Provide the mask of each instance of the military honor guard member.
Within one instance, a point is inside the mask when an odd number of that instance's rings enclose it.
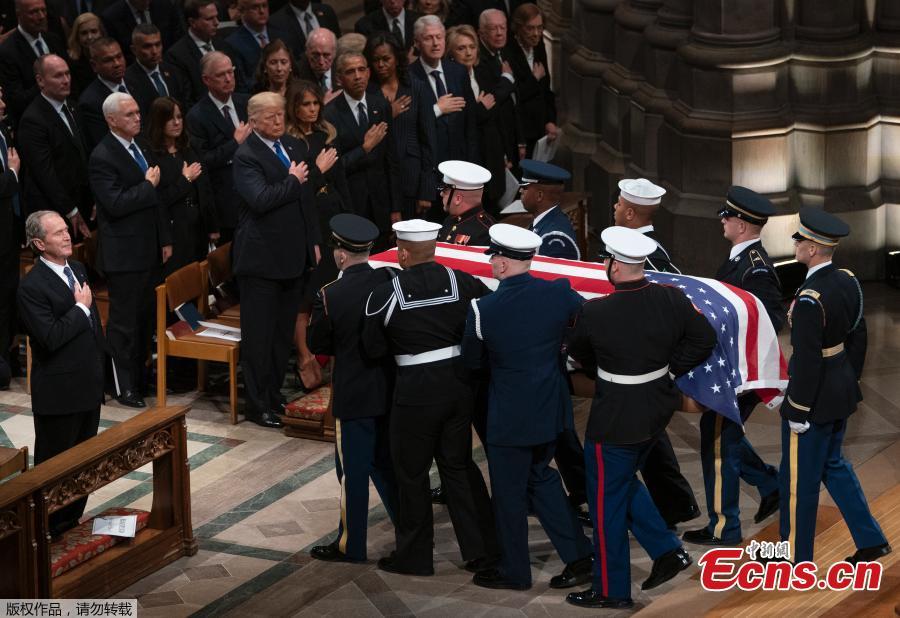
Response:
[[[529,503],[566,566],[563,573],[550,579],[550,588],[568,588],[591,580],[592,548],[563,489],[559,473],[550,466],[560,432],[574,427],[571,401],[561,349],[566,330],[581,307],[583,300],[564,277],[551,282],[530,276],[531,261],[543,241],[537,234],[506,223],[490,227],[490,244],[487,250],[494,278],[501,282],[494,293],[471,301],[462,348],[463,358],[472,369],[490,368],[490,381],[486,443],[496,521],[502,556],[499,566],[475,574],[472,582],[482,587],[527,590],[532,584],[528,545],[528,507]]]
[[[681,472],[679,464],[667,432],[662,432],[657,443],[648,454],[642,473],[642,478],[653,500],[667,524],[672,530],[679,523],[688,521],[700,516],[701,512],[691,487]],[[646,268],[660,272],[680,274],[680,270],[673,264],[669,254],[656,237],[652,219],[660,206],[666,190],[645,179],[622,179],[618,184],[620,191],[619,197],[613,208],[615,225],[632,229],[657,242],[657,248],[647,257]]]
[[[392,354],[398,368],[389,431],[392,458],[400,496],[395,514],[396,552],[378,561],[379,568],[392,572],[415,575],[433,575],[433,518],[428,475],[433,458],[437,463],[450,515],[467,570],[475,572],[494,562],[499,554],[490,501],[482,474],[472,459],[471,425],[473,405],[473,387],[459,352],[470,301],[490,292],[476,277],[435,263],[435,250],[440,224],[415,219],[394,223],[401,271],[392,281],[383,283],[372,292],[366,303],[362,340],[364,352],[373,359]]]
[[[581,259],[580,251],[577,244],[574,230],[570,221],[560,207],[560,202],[565,182],[571,178],[571,174],[558,166],[536,160],[524,159],[520,163],[522,174],[521,200],[524,207],[534,218],[530,229],[542,237],[542,244],[538,253],[543,256],[577,260]]]
[[[644,263],[656,248],[656,242],[633,230],[616,226],[604,230],[600,236],[605,246],[604,266],[615,291],[610,295],[584,303],[569,339],[568,353],[587,370],[597,372],[596,389],[586,431],[585,458],[588,475],[590,513],[595,519],[594,531],[595,553],[592,589],[567,595],[567,602],[583,607],[626,608],[632,606],[629,541],[629,529],[654,560],[650,576],[642,583],[642,590],[655,588],[691,565],[691,558],[668,527],[636,474],[680,403],[680,393],[673,380],[707,359],[716,344],[715,330],[679,289],[648,282],[644,275]]]
[[[482,207],[482,199],[485,185],[491,178],[491,173],[486,169],[478,165],[464,161],[448,160],[439,164],[438,169],[443,176],[443,185],[441,189],[441,198],[444,210],[448,214],[438,235],[438,241],[462,245],[485,246],[489,244],[489,228],[496,222]]]
[[[310,351],[334,356],[333,387],[333,411],[336,426],[335,469],[341,488],[341,514],[337,540],[327,545],[312,547],[311,557],[327,561],[361,562],[367,559],[366,547],[369,501],[369,481],[370,477],[389,515],[393,519],[397,495],[388,439],[388,416],[393,387],[394,367],[389,361],[368,359],[360,351],[360,335],[366,300],[373,289],[392,279],[394,271],[389,268],[374,269],[368,262],[369,254],[379,234],[378,226],[363,217],[347,213],[335,215],[330,221],[333,258],[340,272],[338,279],[321,288],[315,301],[307,334]]]
[[[742,541],[739,501],[741,479],[756,488],[760,495],[760,505],[754,517],[755,523],[759,523],[777,511],[779,503],[777,470],[762,460],[746,437],[742,426],[708,409],[702,415],[700,424],[702,469],[710,521],[705,527],[685,532],[682,538],[688,542],[705,545],[735,545]],[[775,208],[768,199],[747,188],[734,185],[728,192],[724,206],[718,211],[725,238],[733,244],[729,257],[717,272],[716,279],[751,292],[762,301],[776,333],[785,322],[785,310],[781,300],[781,286],[773,264],[760,240],[760,234],[769,217],[775,215]],[[760,399],[753,391],[737,397],[742,421],[746,422]]]
[[[780,539],[789,541],[792,562],[812,561],[819,492],[822,482],[840,511],[858,550],[844,560],[851,563],[876,560],[892,551],[880,527],[873,517],[852,466],[844,457],[841,449],[848,419],[863,398],[859,386],[867,345],[867,334],[863,311],[863,296],[859,282],[851,272],[834,266],[831,259],[840,240],[851,232],[845,222],[824,211],[808,207],[800,210],[799,230],[794,234],[796,260],[808,267],[807,277],[801,286],[789,312],[793,353],[789,363],[789,382],[780,412],[782,419],[782,459],[779,479],[781,484]]]

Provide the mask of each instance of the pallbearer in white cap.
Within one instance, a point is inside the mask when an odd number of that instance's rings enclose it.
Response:
[[[666,190],[643,178],[636,179],[623,179],[618,184],[620,191],[619,200],[613,205],[615,225],[629,228],[644,234],[657,241],[653,224],[653,218],[659,207]],[[658,247],[649,257],[648,269],[663,272],[681,273],[674,265],[668,253],[660,243]]]
[[[393,224],[392,228],[396,235],[398,241],[417,242],[433,241],[437,239],[440,228],[439,224],[419,219],[411,219],[413,220],[401,221]]]
[[[438,236],[439,241],[462,245],[484,246],[488,245],[488,230],[494,223],[494,219],[483,210],[482,203],[484,186],[491,178],[491,172],[478,165],[466,161],[448,160],[439,164],[438,168],[443,176],[441,191],[441,199],[444,210],[449,215],[445,220]]]
[[[605,247],[605,253],[601,253],[601,258],[609,259],[610,258],[626,264],[645,264],[647,257],[657,249],[658,245],[656,241],[634,230],[619,226],[605,228],[601,234],[601,239]],[[608,270],[607,277],[612,274]]]
[[[489,230],[489,246],[485,253],[492,256],[497,255],[520,261],[530,261],[542,244],[542,238],[535,233],[517,226],[502,223],[493,225]],[[500,262],[499,261],[491,259],[492,266]],[[526,271],[531,265],[523,265]],[[496,272],[493,277],[500,279]]]

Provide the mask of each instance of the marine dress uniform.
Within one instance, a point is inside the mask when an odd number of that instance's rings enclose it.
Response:
[[[469,569],[477,569],[483,561],[495,558],[499,554],[489,496],[480,471],[472,459],[471,425],[473,392],[468,375],[459,353],[470,300],[488,294],[489,288],[469,274],[440,265],[432,259],[406,267],[396,278],[377,287],[368,298],[362,336],[364,352],[374,358],[393,355],[398,370],[390,423],[391,454],[400,493],[396,517],[396,552],[378,561],[379,568],[393,572],[420,575],[433,575],[433,521],[429,482],[429,471],[432,459],[436,461],[462,555]],[[394,223],[402,265],[406,242],[415,244],[411,251],[434,246],[440,225],[420,220]]]
[[[538,253],[543,256],[575,260],[581,260],[580,251],[577,244],[575,231],[568,217],[558,204],[535,216],[530,229],[542,238],[542,244]],[[561,185],[571,178],[571,173],[557,166],[544,162],[525,159],[520,162],[522,173],[522,185],[541,184],[557,184]]]
[[[438,235],[438,241],[459,245],[478,246],[488,246],[490,240],[489,229],[495,222],[480,203],[463,212],[449,215],[444,221]],[[447,160],[438,165],[439,172],[443,174],[442,195],[445,211],[456,193],[462,191],[484,191],[484,186],[491,178],[490,171],[478,165],[465,161]]]
[[[486,444],[502,558],[498,568],[475,574],[474,584],[491,588],[528,589],[532,583],[528,545],[528,504],[533,505],[534,512],[566,566],[564,573],[551,579],[551,588],[570,587],[590,580],[592,548],[565,494],[559,474],[551,465],[559,433],[573,428],[572,406],[561,351],[566,330],[582,305],[583,298],[571,288],[565,277],[552,281],[534,278],[527,271],[501,279],[496,292],[471,302],[461,351],[466,362],[473,369],[490,368]],[[497,224],[490,229],[491,243],[486,252],[495,260],[531,261],[542,239],[532,232],[506,224]]]
[[[753,520],[758,524],[776,511],[779,503],[777,470],[762,460],[746,437],[742,426],[711,410],[702,413],[700,425],[701,460],[709,520],[704,528],[685,532],[682,538],[688,542],[706,545],[725,545],[736,544],[742,541],[739,501],[741,479],[756,488],[760,495],[760,506]],[[758,237],[734,245],[728,258],[718,270],[716,279],[752,293],[761,300],[776,332],[781,328],[786,318],[781,299],[780,283],[771,260]],[[735,185],[728,192],[725,204],[717,214],[722,219],[736,217],[754,225],[763,226],[776,210],[768,199],[749,189]],[[738,396],[739,411],[744,424],[760,400],[753,391]]]
[[[861,286],[851,272],[837,268],[828,260],[810,268],[789,312],[793,353],[789,365],[789,384],[780,410],[782,419],[782,459],[780,472],[781,496],[780,539],[790,541],[792,562],[812,561],[819,492],[823,482],[840,511],[858,550],[845,560],[852,562],[874,560],[889,553],[891,549],[880,527],[873,517],[852,466],[844,457],[841,449],[847,422],[862,397],[858,384],[863,368],[867,342]],[[792,237],[800,245],[810,242],[823,247],[835,247],[841,238],[849,234],[849,227],[837,217],[818,209],[802,208],[799,229]]]
[[[389,515],[393,520],[397,494],[388,441],[388,414],[393,386],[394,368],[390,362],[365,358],[360,349],[360,334],[366,300],[373,289],[390,280],[395,272],[388,268],[373,269],[365,260],[342,268],[337,280],[321,288],[315,301],[307,333],[308,345],[313,353],[334,355],[333,390],[333,411],[336,426],[335,469],[341,488],[341,515],[337,538],[332,544],[314,547],[311,551],[312,558],[329,561],[365,561],[369,502],[369,478],[373,482]],[[330,220],[332,246],[348,253],[367,256],[379,234],[377,226],[365,218],[351,214],[338,214]]]
[[[654,561],[650,576],[641,586],[645,590],[658,586],[689,566],[692,561],[675,535],[668,530],[648,492],[636,475],[659,434],[663,431],[680,403],[680,394],[672,377],[682,375],[707,358],[716,344],[716,334],[707,321],[679,289],[650,283],[644,279],[616,282],[613,294],[584,304],[569,340],[569,354],[585,368],[597,371],[596,389],[586,431],[585,452],[591,514],[595,519],[594,533],[595,549],[593,587],[585,592],[568,594],[567,601],[578,606],[623,608],[631,606],[629,529]],[[611,226],[600,235],[608,253],[607,270],[610,274],[616,261],[628,264],[642,264],[655,248],[655,243],[634,230]]]

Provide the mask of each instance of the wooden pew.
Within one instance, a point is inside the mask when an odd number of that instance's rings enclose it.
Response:
[[[148,410],[53,458],[0,485],[0,587],[0,598],[107,598],[182,556],[196,554],[198,546],[193,534],[191,519],[186,418],[188,405]],[[56,577],[51,576],[51,542],[48,525],[49,514],[151,462],[153,466],[153,500],[147,526],[133,538],[117,544]]]

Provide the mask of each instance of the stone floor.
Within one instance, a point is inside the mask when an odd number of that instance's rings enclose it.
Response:
[[[309,548],[333,539],[339,516],[339,487],[334,478],[333,445],[284,437],[281,432],[246,423],[233,426],[228,423],[226,393],[222,384],[209,396],[186,395],[170,397],[170,404],[192,403],[188,419],[193,521],[201,549],[195,556],[179,560],[120,593],[122,597],[139,599],[141,617],[220,616],[407,616],[505,616],[584,615],[590,613],[564,604],[564,592],[548,589],[548,579],[563,567],[536,520],[531,520],[531,553],[536,585],[528,592],[491,591],[473,586],[461,560],[445,508],[436,506],[436,576],[425,578],[402,577],[378,571],[373,562],[393,547],[393,531],[373,488],[370,500],[369,563],[360,565],[326,564],[309,559]],[[861,480],[870,500],[900,482],[897,444],[900,440],[900,292],[881,284],[865,285],[870,350],[862,384],[865,400],[850,424],[844,450],[860,471]],[[29,397],[19,379],[8,392],[0,392],[0,445],[34,446]],[[87,506],[90,513],[115,505],[150,508],[152,487],[149,467],[133,473],[93,494]],[[683,469],[703,505],[703,487],[700,474],[698,416],[678,412],[670,425],[670,434]],[[780,454],[777,413],[759,408],[746,429],[749,437],[765,460],[777,464]],[[695,568],[649,594],[633,588],[637,612],[679,587]],[[742,498],[745,537],[753,534],[763,526],[751,523],[758,497],[745,486]],[[650,561],[642,549],[632,540],[633,578],[638,583],[649,573]],[[133,416],[134,411],[112,404],[102,409],[101,430]],[[577,400],[575,419],[583,432],[589,401]],[[479,446],[476,455],[482,467],[486,465]],[[688,546],[695,559],[703,553]],[[821,503],[832,504],[825,493]]]

